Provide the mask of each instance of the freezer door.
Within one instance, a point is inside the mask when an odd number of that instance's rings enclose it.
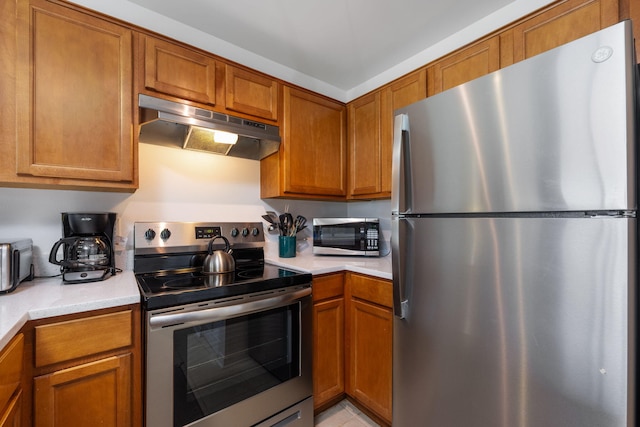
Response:
[[[524,426],[529,427],[634,427],[635,347],[636,219],[575,218],[561,219],[539,218],[423,218],[419,219],[392,219],[401,223],[400,246],[404,248],[404,318],[395,317],[394,325],[393,426],[500,427]]]
[[[394,168],[393,209],[403,213],[525,212],[600,210],[634,210],[636,206],[634,62],[630,23],[624,22],[617,25],[398,110],[399,117],[394,128]]]

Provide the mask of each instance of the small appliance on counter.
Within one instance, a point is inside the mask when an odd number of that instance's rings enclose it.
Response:
[[[25,239],[0,239],[0,294],[12,292],[22,282],[26,280],[33,280],[34,277],[32,239],[23,238]]]
[[[370,256],[375,257],[380,256],[379,243],[379,218],[313,218],[313,255],[366,256]]]
[[[62,213],[63,238],[54,244],[49,257],[49,262],[61,266],[62,277],[64,283],[83,283],[103,280],[116,273],[113,243],[113,234],[116,217],[116,213]],[[60,246],[62,246],[63,260],[56,259]]]

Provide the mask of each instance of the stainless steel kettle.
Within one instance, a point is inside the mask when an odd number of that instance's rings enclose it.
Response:
[[[231,256],[232,251],[230,247],[230,244],[227,238],[223,236],[215,236],[209,241],[208,248],[208,254],[204,260],[203,269],[203,273],[208,274],[229,273],[235,271],[235,261],[232,255]],[[224,250],[213,250],[213,242],[217,239],[223,239],[225,243],[225,247]]]

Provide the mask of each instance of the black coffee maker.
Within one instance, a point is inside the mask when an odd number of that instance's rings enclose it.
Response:
[[[116,273],[113,243],[113,235],[116,218],[116,213],[62,213],[63,238],[56,242],[50,253],[49,262],[61,266],[62,277],[64,283],[81,283],[99,281],[103,280]],[[56,259],[60,246],[62,246],[63,260]]]

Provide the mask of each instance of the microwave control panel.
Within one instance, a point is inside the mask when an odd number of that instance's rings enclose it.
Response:
[[[372,251],[378,251],[379,232],[376,224],[371,224],[368,228],[362,227],[360,231],[362,237],[361,242],[361,250]]]

